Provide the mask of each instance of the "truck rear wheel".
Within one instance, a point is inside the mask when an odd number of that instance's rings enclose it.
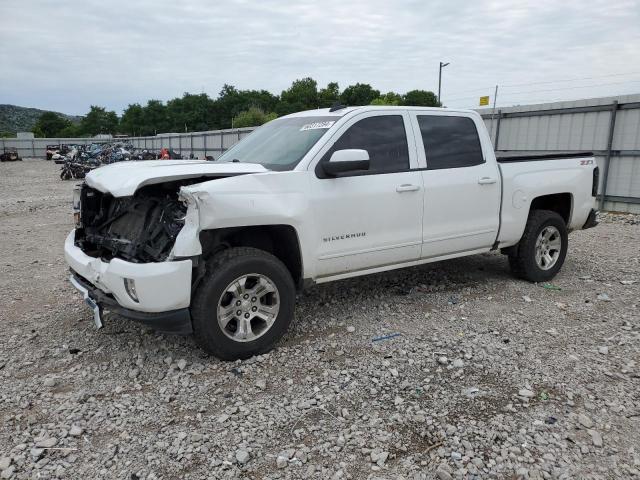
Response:
[[[191,310],[195,340],[207,352],[223,360],[243,359],[270,351],[278,340],[283,336],[293,318],[295,302],[295,288],[293,280],[288,270],[280,260],[267,252],[255,248],[239,247],[222,251],[210,259],[207,266],[207,276],[202,282],[194,296]]]
[[[509,255],[509,263],[513,274],[517,277],[533,282],[547,281],[553,278],[562,267],[567,253],[568,241],[567,227],[562,217],[557,212],[546,210],[533,210],[530,214],[521,240],[511,251]]]

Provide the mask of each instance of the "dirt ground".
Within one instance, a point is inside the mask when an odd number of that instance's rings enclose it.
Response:
[[[596,229],[572,233],[565,267],[548,288],[512,279],[504,256],[489,254],[313,287],[300,298],[292,330],[272,353],[242,362],[226,363],[206,356],[189,338],[163,336],[111,314],[103,330],[94,329],[90,311],[69,283],[62,242],[72,228],[71,193],[75,181],[60,181],[56,164],[39,160],[0,164],[0,470],[3,479],[64,478],[152,479],[157,478],[346,478],[411,479],[488,478],[567,478],[620,479],[640,476],[640,223],[632,216],[607,216]]]

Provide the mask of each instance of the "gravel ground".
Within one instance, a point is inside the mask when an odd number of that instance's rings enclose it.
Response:
[[[70,196],[74,182],[62,182],[53,163],[33,160],[0,165],[0,310],[3,333],[0,337],[0,467],[2,479],[65,478],[152,479],[257,478],[377,479],[524,478],[627,478],[640,476],[640,217],[608,214],[597,228],[572,234],[566,265],[549,288],[512,279],[503,255],[489,254],[350,280],[311,289],[300,298],[292,330],[271,354],[229,364],[207,357],[189,338],[162,336],[117,317],[108,315],[105,329],[96,332],[89,311],[69,283],[61,245],[71,227]]]

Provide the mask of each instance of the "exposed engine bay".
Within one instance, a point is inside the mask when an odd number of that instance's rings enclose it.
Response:
[[[108,261],[117,258],[136,263],[159,262],[166,260],[184,223],[187,207],[178,197],[178,192],[181,186],[200,182],[204,179],[198,178],[147,186],[140,189],[131,197],[115,197],[107,193],[103,193],[86,185],[82,186],[80,197],[80,227],[76,229],[75,244],[88,255]]]

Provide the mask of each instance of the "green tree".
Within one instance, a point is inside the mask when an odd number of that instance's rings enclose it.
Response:
[[[56,136],[63,138],[73,138],[82,136],[79,125],[74,124],[70,122],[70,124],[64,128],[59,131]]]
[[[236,128],[258,126],[277,118],[277,114],[273,112],[267,113],[256,107],[250,107],[248,110],[241,112],[233,118],[233,127]]]
[[[376,98],[371,102],[371,105],[390,105],[394,106],[401,105],[403,101],[403,96],[394,92],[389,92]]]
[[[114,111],[106,111],[105,108],[92,105],[89,112],[81,121],[80,125],[80,129],[83,133],[91,135],[104,134],[112,134],[116,133],[118,126],[118,117]]]
[[[213,102],[207,94],[190,94],[185,92],[182,98],[176,98],[167,102],[167,114],[170,124],[171,130],[176,132],[187,131],[200,131],[207,130],[208,126],[208,118]]]
[[[69,120],[64,118],[53,112],[44,112],[40,117],[36,123],[33,130],[34,134],[38,137],[52,137],[59,136],[59,132],[72,124]]]
[[[120,128],[121,133],[125,133],[132,136],[141,135],[144,127],[144,107],[137,103],[129,105],[124,111],[120,121]]]
[[[368,84],[357,83],[357,84],[349,86],[344,90],[340,96],[340,100],[343,105],[354,106],[369,105],[372,101],[380,96],[380,91],[374,89]]]
[[[321,108],[327,108],[332,106],[340,100],[340,93],[339,86],[337,82],[329,82],[326,88],[321,89],[318,93],[318,106]]]
[[[305,110],[318,108],[318,97],[317,82],[309,77],[295,80],[289,89],[283,91],[280,97],[281,100],[276,109],[277,113],[281,115],[295,112]]]
[[[232,119],[241,112],[246,111],[254,107],[266,112],[270,112],[274,111],[279,101],[278,97],[265,90],[238,90],[233,86],[225,84],[220,93],[213,106],[210,124],[210,128],[230,128],[232,123]]]
[[[161,100],[149,100],[143,109],[142,122],[142,135],[154,135],[157,133],[161,133],[170,132],[169,128],[170,124],[166,107]]]
[[[402,104],[408,106],[419,106],[436,107],[441,106],[437,99],[437,96],[433,92],[424,90],[413,90],[406,93],[403,97]]]

